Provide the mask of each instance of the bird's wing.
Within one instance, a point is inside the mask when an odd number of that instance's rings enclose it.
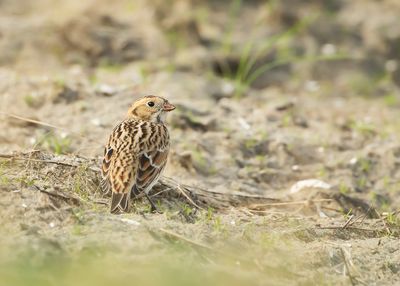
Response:
[[[111,213],[117,213],[123,211],[127,211],[129,207],[130,191],[135,182],[135,177],[137,172],[137,168],[139,149],[138,151],[139,145],[135,142],[133,134],[135,134],[135,126],[132,126],[133,122],[123,122],[115,127],[111,135],[105,148],[105,152],[102,164],[102,185],[103,191],[107,192],[111,191],[112,196],[111,201]]]
[[[111,213],[127,212],[129,208],[130,193],[135,181],[135,176],[137,168],[137,157],[126,149],[118,153],[118,154],[113,161],[110,168],[110,173],[109,180],[112,192],[111,203]]]
[[[140,192],[143,191],[148,192],[158,180],[166,164],[168,155],[168,149],[163,150],[156,150],[143,153],[139,158],[138,168],[137,171],[135,185],[136,191]]]
[[[143,191],[148,192],[158,180],[167,162],[169,150],[169,136],[168,131],[164,125],[159,125],[149,124],[147,130],[143,133],[147,135],[143,137],[142,152],[139,157],[135,183],[135,191],[139,192]]]
[[[108,144],[105,148],[102,162],[101,171],[102,178],[101,183],[101,188],[104,193],[107,194],[110,192],[109,172],[112,158],[114,152],[114,148]]]

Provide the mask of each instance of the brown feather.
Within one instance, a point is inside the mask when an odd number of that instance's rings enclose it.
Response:
[[[168,152],[157,152],[153,157],[152,161],[153,165],[160,166],[166,163],[167,158],[168,156]]]
[[[168,154],[168,150],[162,151],[155,150],[151,152],[146,153],[141,156],[137,175],[136,180],[136,185],[139,191],[143,191],[148,192],[150,187],[155,183],[154,181],[158,179],[166,164]]]
[[[111,202],[110,212],[114,214],[122,212],[127,212],[129,208],[129,205],[130,193],[114,193],[113,191],[112,195]]]
[[[140,170],[144,171],[150,167],[151,163],[149,159],[144,155],[143,154],[140,158],[140,162],[139,166]]]

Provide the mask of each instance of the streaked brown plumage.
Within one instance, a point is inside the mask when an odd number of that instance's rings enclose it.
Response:
[[[129,204],[131,192],[135,193],[144,192],[146,196],[149,200],[154,211],[155,206],[148,196],[148,193],[159,178],[166,164],[169,150],[169,134],[164,122],[166,113],[176,108],[164,98],[153,96],[146,96],[136,101],[131,107],[128,112],[127,117],[114,128],[110,136],[104,152],[104,156],[102,164],[102,187],[105,192],[111,191],[112,196],[111,201],[111,213],[125,212],[129,210]]]

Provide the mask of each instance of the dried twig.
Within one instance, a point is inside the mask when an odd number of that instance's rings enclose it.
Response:
[[[375,229],[363,228],[359,227],[347,226],[346,229],[349,230],[358,230],[363,231],[378,232],[383,231],[379,229]],[[336,229],[343,230],[343,226],[317,226],[318,229]]]
[[[156,197],[162,194],[172,190],[172,189],[167,187],[167,188],[164,189],[159,191],[154,194],[150,195],[151,198]],[[144,195],[145,194],[141,195],[144,196]]]
[[[35,188],[42,193],[47,194],[47,195],[61,199],[67,202],[71,202],[76,205],[80,205],[81,202],[80,199],[76,198],[77,197],[68,196],[62,193],[54,192],[50,192],[44,189],[39,188],[38,186],[34,185]]]
[[[92,200],[93,203],[104,205],[108,205],[109,204],[108,201],[102,200]]]
[[[255,214],[280,214],[280,215],[284,214],[288,214],[289,213],[287,211],[283,212],[285,211],[277,212],[279,211],[263,210],[258,210],[248,209],[248,212],[254,215]],[[291,214],[295,214],[299,212],[296,209],[295,211],[289,212]]]
[[[167,177],[163,177],[160,181],[159,185],[169,188],[176,191],[176,192],[181,193],[180,188],[185,190],[186,195],[190,197],[192,201],[196,203],[196,205],[204,207],[205,206],[211,206],[218,209],[225,209],[233,206],[238,207],[247,207],[256,201],[257,202],[279,202],[280,200],[275,198],[256,196],[248,194],[239,193],[222,193],[207,189],[203,189],[198,187],[181,184],[172,179]]]
[[[348,226],[354,217],[354,215],[351,215],[342,227],[344,230],[347,226],[348,228]]]
[[[389,226],[387,225],[386,220],[384,217],[383,219],[379,212],[375,209],[374,210],[375,212],[379,218],[379,220],[381,220],[382,221],[384,225],[388,235],[392,234],[392,232]]]
[[[323,206],[320,207],[323,209],[324,209],[332,211],[339,213],[342,213],[342,210],[337,209],[329,207]]]
[[[186,193],[181,187],[179,183],[177,186],[177,190],[179,190],[182,195],[193,205],[197,208],[200,209],[205,209],[201,207],[194,202]]]
[[[50,160],[36,159],[19,157],[7,154],[0,154],[1,159],[2,158],[5,158],[13,160],[28,161],[44,163],[61,165],[64,166],[75,167],[79,167],[78,165],[62,162],[61,162]]]
[[[295,205],[312,203],[321,202],[330,202],[334,200],[332,199],[314,199],[316,200],[311,200],[293,201],[282,202],[263,204],[258,204],[250,205],[249,208],[253,209],[258,208],[269,207],[280,206]]]
[[[0,112],[0,114],[2,114],[12,118],[27,122],[32,123],[43,126],[50,127],[56,129],[67,131],[68,131],[67,129],[51,124],[37,120],[32,119],[20,116],[13,114],[2,112]]]

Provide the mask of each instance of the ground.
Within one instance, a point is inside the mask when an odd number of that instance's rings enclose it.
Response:
[[[0,274],[5,285],[106,285],[111,284],[192,285],[393,285],[400,283],[399,217],[400,189],[400,72],[398,57],[400,50],[399,5],[396,0],[374,1],[168,1],[118,1],[111,6],[106,0],[78,1],[6,1],[0,1],[0,187],[1,199]],[[99,165],[107,136],[135,99],[148,94],[162,95],[178,107],[168,117],[172,148],[164,179],[152,193],[162,213],[151,213],[146,200],[135,200],[130,214],[109,215],[108,198],[99,189]]]

